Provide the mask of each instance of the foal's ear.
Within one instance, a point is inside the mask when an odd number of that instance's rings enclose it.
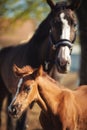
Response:
[[[72,0],[71,4],[67,7],[73,10],[75,10],[79,8],[81,4],[81,1],[83,0]]]
[[[42,75],[43,73],[43,69],[42,64],[40,67],[32,71],[34,72],[31,73],[33,78],[36,79],[37,77]]]
[[[13,71],[15,75],[19,77],[23,76],[23,72],[21,68],[20,68],[16,65],[14,63],[13,67]]]
[[[16,76],[24,77],[24,76],[32,73],[33,71],[33,69],[29,66],[25,66],[21,68],[20,68],[14,64],[13,67],[13,72],[14,72]]]

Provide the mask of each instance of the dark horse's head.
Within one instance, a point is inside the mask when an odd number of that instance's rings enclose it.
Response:
[[[69,5],[65,2],[61,2],[54,4],[52,0],[47,0],[47,2],[51,8],[51,14],[50,25],[49,38],[49,42],[51,45],[52,49],[56,54],[55,64],[56,64],[58,71],[58,72],[62,73],[66,73],[70,70],[71,62],[71,55],[72,47],[76,37],[76,32],[77,20],[75,15],[74,14],[74,9],[77,9],[79,5],[78,0],[73,0],[73,2]]]

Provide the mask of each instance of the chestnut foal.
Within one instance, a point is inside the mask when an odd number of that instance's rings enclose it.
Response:
[[[59,84],[53,79],[45,72],[43,70],[41,66],[39,69],[34,70],[30,67],[28,66],[21,68],[23,69],[16,67],[18,66],[14,66],[14,71],[17,76],[20,76],[20,80],[19,81],[17,90],[16,94],[8,108],[10,114],[14,117],[19,117],[28,106],[32,107],[35,101],[39,105],[44,113],[45,117],[42,117],[42,115],[40,115],[40,121],[42,126],[44,130],[87,130],[87,86],[85,86],[85,85],[78,88],[77,90],[73,91],[67,88],[65,88]]]

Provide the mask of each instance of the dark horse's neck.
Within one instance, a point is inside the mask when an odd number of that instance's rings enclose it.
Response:
[[[0,59],[0,65],[3,63],[3,59],[7,57],[11,53],[12,57],[12,61],[14,59],[13,63],[14,61],[14,63],[19,65],[19,67],[21,63],[21,66],[24,65],[28,64],[35,68],[39,67],[41,63],[42,64],[43,64],[45,55],[46,55],[46,51],[47,43],[49,34],[50,26],[50,22],[49,24],[51,17],[52,14],[50,13],[44,21],[40,24],[35,33],[30,40],[25,43],[27,44],[25,44],[14,46],[13,45],[9,47],[3,48],[0,52],[0,58],[2,57],[2,59]],[[44,49],[44,53],[42,55],[43,46],[45,45]],[[21,62],[18,60],[17,60],[19,57],[20,61],[22,57],[22,61]],[[15,56],[16,58],[14,58]],[[16,59],[16,61],[14,60]]]
[[[27,53],[28,52],[27,56],[33,55],[32,56],[30,59],[32,58],[33,64],[27,63],[34,67],[38,67],[41,63],[42,65],[44,61],[47,54],[48,41],[49,39],[48,40],[49,36],[50,24],[51,14],[52,16],[51,12],[44,21],[40,24],[32,38],[31,38],[29,42],[28,40],[28,46],[26,47],[28,47],[27,51],[28,49]],[[34,58],[34,62],[33,60]]]

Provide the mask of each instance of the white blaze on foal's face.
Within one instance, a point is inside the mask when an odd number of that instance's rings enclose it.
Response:
[[[58,57],[60,61],[60,65],[66,65],[66,63],[71,64],[70,50],[69,47],[65,46],[61,46],[59,50],[59,52]],[[66,16],[64,15],[66,14],[62,13],[61,12],[60,17],[62,24],[62,30],[61,39],[71,40],[70,39],[70,27],[68,23],[67,19],[63,18]]]
[[[19,94],[19,90],[22,84],[23,80],[23,78],[20,78],[19,83],[18,81],[17,91],[13,100],[15,100],[18,94]]]
[[[21,79],[19,80],[16,93],[9,107],[8,108],[10,111],[11,109],[11,107],[16,98],[19,93],[19,91],[23,81],[23,78],[19,78]]]

